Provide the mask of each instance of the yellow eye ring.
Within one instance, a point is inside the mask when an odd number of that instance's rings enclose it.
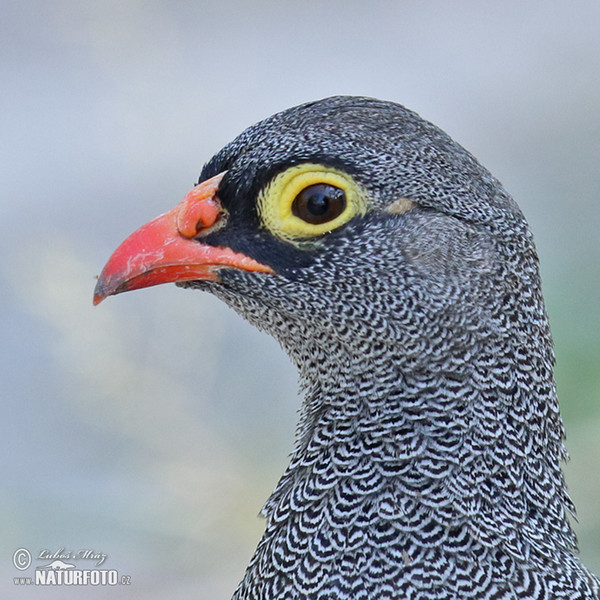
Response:
[[[357,215],[366,213],[368,206],[367,194],[348,174],[319,164],[306,163],[291,167],[275,176],[260,193],[257,200],[258,211],[263,225],[278,237],[289,240],[311,238],[325,234],[341,226]]]

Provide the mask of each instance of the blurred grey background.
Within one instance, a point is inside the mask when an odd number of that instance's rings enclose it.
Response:
[[[0,596],[20,598],[230,598],[264,528],[257,514],[287,463],[299,404],[294,371],[276,345],[210,296],[166,286],[116,297],[93,309],[91,299],[95,276],[121,240],[138,226],[177,203],[195,182],[204,161],[245,127],[274,112],[305,101],[339,93],[369,95],[403,103],[446,130],[501,179],[523,208],[535,233],[558,358],[557,378],[572,459],[565,471],[579,514],[578,532],[583,561],[600,573],[600,204],[600,3],[593,1],[341,1],[315,2],[124,0],[4,0],[0,6],[1,348]],[[23,546],[32,552],[89,549],[109,554],[105,566],[131,576],[131,587],[33,589],[13,586],[12,552]]]

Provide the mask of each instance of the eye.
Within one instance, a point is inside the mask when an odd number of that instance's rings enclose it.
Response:
[[[293,166],[277,174],[260,192],[257,199],[258,212],[263,226],[276,236],[291,242],[305,240],[323,235],[343,225],[356,216],[366,214],[369,205],[368,197],[364,189],[347,173],[320,164],[307,163]]]
[[[307,187],[298,194],[294,200],[292,206],[292,213],[304,221],[310,224],[321,224],[329,222],[342,214],[346,206],[346,199],[345,192],[341,189],[331,185],[323,184],[315,184]]]

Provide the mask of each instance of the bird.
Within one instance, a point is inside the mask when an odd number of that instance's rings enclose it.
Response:
[[[110,295],[170,282],[216,295],[249,322],[274,337],[298,369],[303,404],[290,463],[264,506],[265,530],[233,600],[334,600],[599,599],[599,580],[581,563],[570,519],[576,510],[568,494],[561,465],[567,456],[554,376],[555,355],[541,288],[538,257],[530,228],[518,205],[495,177],[446,133],[400,104],[366,97],[334,96],[286,109],[248,128],[205,163],[197,184],[176,207],[137,230],[116,249],[98,278],[93,302],[97,304]]]

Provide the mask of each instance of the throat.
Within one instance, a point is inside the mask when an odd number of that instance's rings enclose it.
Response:
[[[473,501],[478,494],[474,461],[465,461],[465,447],[469,421],[464,419],[463,426],[447,418],[442,407],[438,407],[436,416],[431,412],[427,420],[423,420],[422,405],[418,411],[406,397],[402,404],[389,397],[363,399],[346,397],[343,402],[334,400],[308,403],[300,426],[298,444],[290,465],[265,508],[266,515],[279,521],[281,514],[288,512],[290,517],[312,513],[319,515],[317,529],[321,531],[335,529],[351,537],[353,531],[377,537],[388,524],[397,530],[414,531],[428,545],[444,538],[451,529],[467,521],[474,511]]]

